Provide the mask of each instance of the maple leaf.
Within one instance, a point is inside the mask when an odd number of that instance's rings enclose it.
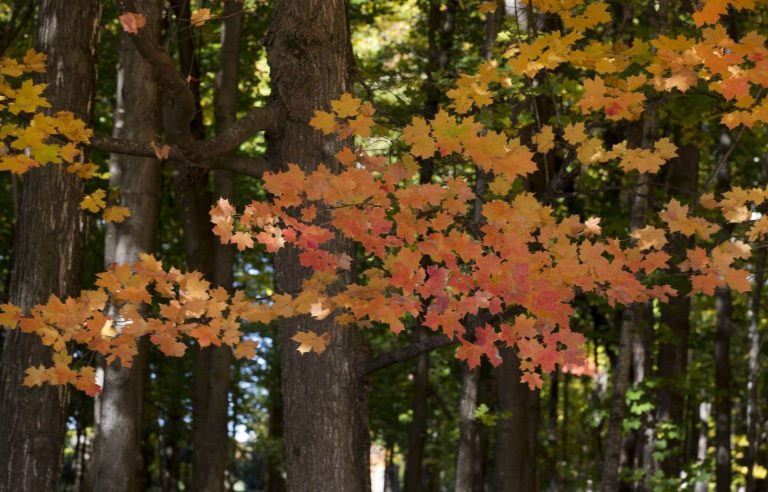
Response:
[[[360,98],[356,98],[348,93],[343,93],[337,100],[331,101],[331,105],[334,112],[339,118],[349,118],[358,115],[361,102]]]
[[[145,26],[146,22],[146,17],[143,15],[138,13],[126,12],[118,17],[124,31],[131,34],[138,34],[139,30]]]
[[[600,235],[602,230],[600,226],[601,218],[599,217],[593,217],[584,222],[584,228],[585,226],[584,233],[587,235]]]
[[[319,354],[325,351],[330,340],[330,334],[326,333],[319,335],[315,332],[311,330],[306,331],[299,331],[290,339],[300,344],[297,350],[302,354],[313,351]]]
[[[230,243],[235,244],[237,248],[241,252],[248,248],[254,248],[254,242],[252,236],[249,232],[237,232],[232,235],[230,239]]]
[[[664,230],[656,228],[652,226],[647,226],[643,228],[634,230],[630,235],[637,241],[637,245],[640,250],[644,250],[653,248],[660,250],[667,242],[666,236]]]
[[[429,125],[424,118],[418,117],[413,117],[411,124],[404,127],[402,137],[404,142],[411,145],[411,153],[414,157],[427,158],[433,157],[436,150],[435,140],[430,135],[430,129]]]
[[[525,370],[519,382],[527,384],[531,390],[539,389],[543,387],[543,380],[539,374],[534,372],[526,371]]]
[[[50,103],[41,95],[47,86],[47,84],[36,84],[31,80],[25,80],[19,89],[15,92],[13,101],[8,105],[8,109],[12,114],[16,115],[22,112],[34,113],[39,108],[47,108],[51,107]]]
[[[544,154],[548,152],[554,148],[554,140],[555,136],[552,127],[549,125],[544,125],[541,129],[538,134],[534,135],[532,139],[533,143],[536,144],[538,152]]]
[[[211,19],[212,17],[210,9],[206,8],[201,8],[192,13],[190,17],[190,23],[192,27],[199,27],[205,24],[205,22]]]
[[[250,340],[244,340],[237,344],[235,351],[235,357],[239,359],[251,359],[255,358],[256,354],[256,349],[258,346],[257,342]]]
[[[171,148],[169,145],[165,144],[158,146],[153,139],[150,144],[156,157],[160,160],[164,160],[168,159],[170,154]]]
[[[51,380],[49,369],[41,364],[36,367],[30,367],[25,370],[25,377],[22,384],[28,387],[41,386]]]
[[[127,218],[131,216],[131,211],[127,207],[111,206],[105,209],[103,213],[103,217],[106,222],[121,223]]]
[[[483,1],[478,8],[478,12],[481,13],[492,13],[496,11],[499,4],[495,1]]]
[[[84,197],[80,203],[80,208],[95,213],[107,206],[104,200],[106,193],[104,189],[98,189],[91,194]]]
[[[325,136],[333,133],[338,129],[338,125],[334,116],[334,115],[325,111],[315,110],[313,118],[310,119],[309,124],[314,128],[322,131]]]

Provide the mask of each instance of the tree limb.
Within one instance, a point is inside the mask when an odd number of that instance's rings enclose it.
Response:
[[[414,358],[425,352],[444,347],[456,344],[458,340],[449,338],[444,335],[434,335],[423,339],[405,347],[382,353],[371,359],[365,364],[365,368],[362,375],[366,376],[397,363],[403,362]]]
[[[214,138],[201,140],[194,139],[190,126],[196,112],[195,99],[186,80],[178,70],[170,56],[161,49],[139,29],[138,33],[129,36],[144,59],[155,68],[164,88],[165,95],[170,101],[170,110],[173,127],[165,129],[170,141],[175,142],[186,160],[197,164],[234,151],[244,142],[260,131],[274,130],[278,119],[277,111],[272,107],[260,107],[251,109],[228,129]],[[119,0],[120,11],[134,13],[138,12],[133,0]]]
[[[203,161],[190,161],[177,145],[170,148],[168,159],[188,163],[194,167],[216,170],[226,170],[257,178],[262,177],[263,173],[269,170],[270,166],[263,157],[254,157],[239,155],[219,155]],[[88,145],[90,148],[107,152],[142,157],[157,157],[150,144],[143,143],[112,137],[93,137]]]

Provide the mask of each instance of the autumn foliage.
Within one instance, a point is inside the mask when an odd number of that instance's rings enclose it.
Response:
[[[559,16],[563,27],[507,46],[500,60],[484,61],[475,73],[462,75],[447,95],[452,101],[432,118],[415,117],[382,149],[380,136],[393,130],[378,128],[374,106],[348,93],[315,112],[309,125],[346,143],[332,167],[321,163],[308,173],[292,164],[263,176],[263,186],[272,198],[237,209],[223,198],[210,213],[215,235],[240,251],[259,247],[272,254],[285,247],[298,248],[301,264],[314,272],[300,293],[278,294],[259,302],[212,287],[199,273],[166,269],[151,255],[132,265],[114,265],[98,277],[97,288],[74,299],[52,299],[26,313],[11,305],[1,305],[0,323],[38,336],[54,353],[53,366],[28,368],[25,384],[73,384],[90,395],[98,392],[93,369],[80,363],[83,348],[129,367],[139,338],[146,335],[168,356],[181,356],[189,339],[201,346],[227,344],[241,357],[252,357],[255,347],[240,331],[240,321],[270,322],[280,317],[332,317],[353,329],[383,324],[396,334],[418,323],[459,342],[456,356],[475,368],[485,356],[493,364],[500,364],[499,347],[517,347],[524,381],[534,388],[542,386],[541,375],[562,366],[573,368],[585,365],[582,336],[569,328],[576,295],[596,296],[615,306],[679,295],[668,281],[671,268],[684,272],[691,284],[687,295],[709,294],[726,285],[743,292],[750,288],[747,272],[737,266],[768,231],[768,219],[750,213],[768,199],[766,189],[733,189],[718,196],[706,192],[684,204],[674,198],[644,227],[613,238],[603,235],[601,218],[568,215],[525,189],[524,180],[537,170],[537,161],[554,152],[563,157],[566,171],[600,168],[600,172],[633,175],[658,172],[679,150],[667,136],[644,145],[605,142],[605,127],[636,121],[660,97],[683,97],[691,90],[707,91],[728,106],[720,121],[730,129],[767,122],[768,53],[765,37],[753,31],[733,40],[718,21],[728,6],[753,9],[755,1],[706,1],[692,17],[699,29],[695,37],[661,35],[632,43],[589,40],[585,33],[612,19],[604,2],[533,1],[538,11]],[[18,174],[41,165],[59,165],[87,180],[96,174],[96,165],[83,161],[80,149],[89,142],[91,131],[68,113],[45,114],[44,84],[36,84],[27,76],[44,71],[45,56],[31,51],[20,61],[4,58],[0,63],[0,108],[5,122],[0,128],[3,154],[0,169]],[[579,74],[581,86],[565,97],[568,103],[554,123],[541,125],[530,138],[483,124],[483,114],[516,85],[546,76],[563,65]],[[82,209],[102,213],[105,221],[123,221],[131,211],[108,203],[105,190],[99,189],[82,198]],[[418,177],[420,161],[449,158],[462,163],[453,174],[421,184]],[[305,330],[294,337],[299,352],[322,353],[333,338]],[[673,266],[667,245],[674,234],[692,239],[684,259]],[[332,253],[324,246],[341,238],[358,244],[357,258]],[[141,15],[128,13],[120,17],[124,31],[135,34],[144,27]],[[734,231],[742,240],[724,240],[718,235],[723,223],[742,226]],[[340,285],[340,273],[351,270],[355,281]],[[210,12],[198,12],[193,22],[198,26],[210,18]],[[488,13],[490,1],[478,7]]]

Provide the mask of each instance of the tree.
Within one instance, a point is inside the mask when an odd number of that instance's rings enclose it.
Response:
[[[186,37],[178,36],[180,69],[154,38],[135,2],[120,2],[120,22],[137,51],[154,69],[163,85],[165,146],[119,137],[90,139],[87,145],[112,152],[180,162],[189,174],[198,169],[243,173],[261,180],[261,196],[248,204],[219,199],[210,214],[219,242],[241,251],[257,249],[275,254],[275,296],[258,302],[227,290],[231,278],[213,272],[210,255],[187,254],[200,271],[183,273],[147,255],[97,275],[96,288],[68,301],[54,297],[36,306],[3,304],[1,322],[38,335],[54,352],[53,363],[27,368],[27,385],[71,383],[94,394],[93,370],[72,358],[73,350],[89,349],[126,368],[138,363],[142,336],[172,357],[184,354],[187,339],[202,348],[200,368],[209,354],[230,352],[206,347],[231,345],[239,357],[253,356],[255,345],[240,329],[241,321],[279,324],[287,485],[290,490],[368,489],[368,376],[383,368],[455,343],[457,357],[474,369],[484,362],[497,367],[497,382],[522,394],[521,382],[536,390],[553,369],[585,374],[600,361],[599,351],[588,361],[584,336],[576,331],[583,303],[621,309],[619,350],[606,343],[615,381],[607,433],[602,488],[617,490],[621,475],[620,450],[627,415],[650,415],[649,410],[628,405],[632,369],[635,383],[648,381],[655,346],[637,337],[657,324],[644,313],[684,291],[718,297],[715,402],[719,489],[731,488],[731,395],[723,390],[731,382],[732,297],[751,289],[744,263],[767,225],[751,213],[765,201],[761,187],[707,189],[724,172],[742,134],[765,118],[761,89],[765,39],[755,32],[738,36],[731,24],[738,6],[709,1],[691,15],[659,7],[655,23],[603,2],[534,2],[502,42],[501,65],[492,57],[463,62],[466,70],[446,91],[448,102],[421,117],[410,114],[401,123],[355,94],[347,2],[276,1],[267,46],[272,90],[269,103],[227,120],[213,137],[205,134],[197,62]],[[721,154],[709,167],[699,195],[670,197],[656,191],[656,174],[682,151],[671,139],[659,135],[676,105],[693,107],[702,128],[741,127],[732,142],[716,151],[710,139],[697,145],[701,155]],[[22,120],[4,136],[12,150],[3,166],[20,174],[45,162],[46,151],[80,174],[88,174],[71,159],[72,149],[89,138],[72,139],[61,122],[41,126],[37,113],[46,100],[28,94],[24,81],[18,90],[6,91],[9,112]],[[505,444],[535,443],[535,435],[510,441],[523,428],[521,408],[499,394],[496,463],[498,487],[536,487],[536,465],[513,457],[537,453],[505,448]],[[370,356],[362,327],[437,331],[409,345]],[[213,250],[200,218],[200,204],[209,205],[207,177],[192,187],[204,198],[185,202],[187,249]],[[84,196],[80,206],[104,213],[104,221],[120,221],[128,214],[98,189]],[[643,441],[642,488],[680,477],[658,477],[654,438]],[[601,196],[612,187],[629,198],[620,214],[596,206],[589,194]],[[188,11],[183,1],[175,9],[187,32],[211,19],[210,9]],[[234,153],[260,131],[266,133],[267,151],[263,159]],[[468,376],[463,415],[466,450],[472,448],[473,390]],[[476,22],[500,8],[499,2],[482,2],[466,16]],[[207,383],[198,387],[196,422],[206,419]],[[688,36],[672,39],[663,34],[672,15]],[[208,482],[200,462],[205,446],[200,446],[195,469],[196,487]],[[654,436],[656,421],[643,416],[644,435]],[[664,462],[661,471],[676,475],[681,465]],[[222,466],[216,466],[210,483],[220,488]],[[517,467],[513,479],[505,475],[504,458]],[[537,396],[530,396],[529,414],[535,419]],[[718,102],[717,111],[698,103],[704,98]],[[467,478],[467,461],[459,461],[460,477]],[[660,394],[670,402],[678,396],[664,388]],[[671,276],[687,277],[682,286],[672,285]],[[645,352],[632,362],[633,345]],[[218,192],[231,193],[231,186],[219,183]],[[664,408],[681,420],[672,402]],[[226,398],[215,397],[220,415]],[[35,142],[29,133],[47,129]],[[509,108],[521,102],[531,110]],[[227,355],[216,365],[226,370]]]

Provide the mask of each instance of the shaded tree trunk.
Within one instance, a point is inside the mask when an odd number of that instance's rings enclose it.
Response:
[[[25,310],[48,299],[51,294],[63,297],[76,295],[79,291],[83,252],[84,224],[79,205],[82,195],[82,182],[59,166],[49,165],[28,172],[24,177],[21,200],[14,237],[14,260],[9,289],[9,300]],[[43,363],[50,363],[50,351],[33,335],[14,330],[6,333],[3,352],[14,357],[2,357],[0,372],[0,490],[12,492],[54,491],[59,489],[66,416],[67,388],[63,386],[48,386],[28,388],[21,385],[26,368]],[[90,121],[95,80],[95,53],[100,3],[94,0],[74,0],[67,2],[43,0],[39,4],[36,49],[48,55],[48,71],[44,78],[48,85],[46,93],[53,111],[68,110],[86,122]]]
[[[103,392],[95,400],[94,423],[95,438],[89,473],[89,489],[97,491],[139,491],[142,487],[142,455],[141,451],[142,415],[145,375],[148,368],[147,340],[143,339],[138,344],[139,350],[130,369],[116,363],[103,368]],[[159,224],[161,166],[158,159],[113,155],[110,164],[110,186],[119,188],[121,204],[131,210],[132,215],[121,224],[108,224],[105,242],[105,265],[136,262],[140,253],[153,253],[156,247]],[[130,40],[130,34],[123,33],[119,47],[117,103],[113,136],[141,142],[153,141],[160,129],[159,106],[159,88],[154,69],[143,58]],[[161,1],[157,0],[136,1],[139,11],[148,19],[145,34],[155,40],[160,38]],[[119,319],[115,328],[122,329]]]
[[[404,487],[404,492],[417,492],[422,490],[422,468],[424,445],[427,434],[427,428],[429,381],[429,352],[424,352],[416,358],[416,367],[414,373],[414,395],[412,408],[413,416],[409,437],[408,449]],[[417,341],[426,337],[425,327],[417,327],[415,332]]]
[[[685,424],[685,381],[688,362],[688,348],[691,325],[690,321],[691,301],[681,283],[675,286],[679,295],[670,299],[668,303],[661,304],[661,321],[662,330],[666,330],[658,349],[658,368],[659,384],[657,413],[659,422],[668,422],[676,426],[682,435]],[[697,147],[688,145],[679,148],[679,157],[670,163],[668,183],[672,191],[671,197],[688,198],[697,190],[699,154]],[[670,449],[678,449],[660,464],[666,476],[677,477],[681,472],[684,459],[682,448],[682,439],[668,439]],[[671,254],[682,256],[690,245],[690,241],[677,235],[671,239],[669,250]]]
[[[731,339],[733,328],[733,302],[731,290],[728,286],[715,290],[715,308],[716,314],[714,354],[715,388],[713,409],[715,425],[715,433],[714,442],[715,450],[716,482],[715,491],[720,492],[726,492],[731,490],[731,418],[732,406],[731,393],[732,379],[730,355]],[[719,169],[717,179],[717,192],[722,193],[728,190],[731,186],[730,163],[726,162]],[[731,237],[732,226],[724,223],[721,232],[718,237],[718,242],[726,241]],[[731,144],[731,138],[724,130],[721,136],[721,145],[725,148]]]
[[[225,476],[229,454],[228,415],[228,394],[232,356],[231,348],[227,346],[211,346],[200,350],[196,356],[196,373],[194,391],[194,402],[195,416],[193,424],[193,476],[192,491],[223,492],[225,488]],[[243,14],[242,2],[235,0],[227,0],[224,5],[221,42],[221,65],[216,79],[215,106],[216,128],[219,134],[234,125],[236,117],[240,63]],[[230,246],[223,246],[211,236],[213,243],[213,283],[231,291],[233,287],[234,249]],[[217,171],[214,176],[214,192],[217,197],[233,200],[235,193],[235,177],[230,171]]]
[[[475,411],[477,407],[479,379],[479,368],[470,369],[466,364],[462,364],[462,385],[459,409],[459,440],[457,454],[455,488],[456,492],[474,491],[477,480],[475,473],[475,456],[478,452],[479,446],[479,433],[478,424],[475,417]]]
[[[538,491],[535,461],[539,398],[538,392],[533,391],[526,385],[520,382],[521,374],[519,366],[519,360],[514,350],[509,347],[500,351],[504,361],[495,371],[498,389],[498,409],[500,416],[498,423],[495,453],[495,492]]]
[[[302,317],[280,321],[281,364],[284,412],[284,437],[287,489],[293,492],[327,490],[356,492],[370,490],[369,461],[370,444],[367,419],[367,388],[361,376],[367,352],[361,330],[336,324],[332,316],[321,321]],[[282,167],[291,161],[307,172],[323,162],[335,172],[340,168],[334,156],[343,146],[335,137],[325,137],[308,125],[314,110],[328,107],[331,100],[350,90],[349,77],[352,62],[346,2],[342,0],[277,0],[274,4],[273,19],[267,39],[268,60],[271,68],[272,88],[271,104],[283,113],[279,131],[268,134],[268,157],[275,167]],[[279,292],[295,294],[301,290],[302,281],[310,275],[310,271],[300,266],[296,248],[281,248],[275,259],[276,288]],[[313,353],[300,355],[291,339],[299,329],[330,334],[328,349],[320,355]],[[337,237],[328,244],[332,252],[354,255],[349,242]],[[328,210],[319,210],[318,220],[324,220]],[[339,280],[346,283],[350,278],[348,273]]]

